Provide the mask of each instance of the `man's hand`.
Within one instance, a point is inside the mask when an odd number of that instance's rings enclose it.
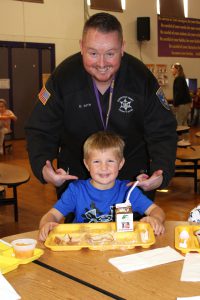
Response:
[[[157,170],[150,177],[146,174],[141,174],[137,176],[137,180],[139,181],[138,186],[142,188],[145,191],[149,191],[157,189],[162,184],[163,180],[163,171],[161,170]]]
[[[62,185],[66,180],[75,180],[79,178],[77,176],[69,175],[64,169],[60,168],[56,170],[52,167],[51,162],[47,160],[46,163],[47,164],[43,167],[42,172],[44,180],[48,183],[52,183],[54,186],[58,187]]]

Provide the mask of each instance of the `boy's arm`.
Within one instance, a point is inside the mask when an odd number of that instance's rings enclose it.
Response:
[[[53,208],[52,208],[44,215],[40,221],[39,228],[39,235],[38,237],[40,241],[45,241],[50,231],[56,226],[57,226],[60,221],[63,217],[63,216],[57,209]]]
[[[152,226],[155,233],[157,235],[164,233],[165,229],[163,224],[165,220],[165,214],[163,210],[160,207],[153,203],[153,204],[149,206],[149,207],[145,212],[146,215],[148,215],[140,220],[140,221],[144,222],[148,222]]]

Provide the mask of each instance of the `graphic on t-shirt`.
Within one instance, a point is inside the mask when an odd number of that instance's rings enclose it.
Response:
[[[91,202],[90,209],[86,208],[85,207],[85,212],[82,216],[84,223],[92,223],[105,222],[109,222],[113,221],[113,206],[110,206],[110,214],[104,214],[97,208],[95,203],[93,202]]]

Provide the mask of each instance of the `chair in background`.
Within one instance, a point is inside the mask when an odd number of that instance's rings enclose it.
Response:
[[[6,154],[6,152],[11,152],[12,148],[12,145],[13,133],[14,132],[10,131],[9,132],[5,134],[4,138],[3,147],[3,154]]]

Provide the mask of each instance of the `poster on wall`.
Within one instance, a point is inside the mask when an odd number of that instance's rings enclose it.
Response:
[[[167,65],[165,64],[146,64],[146,65],[148,68],[153,74],[157,79],[160,86],[165,86],[169,83],[168,82]]]
[[[178,18],[164,17],[158,16],[157,24],[158,26],[158,57],[179,57],[196,58],[200,58],[200,19],[188,18]]]

